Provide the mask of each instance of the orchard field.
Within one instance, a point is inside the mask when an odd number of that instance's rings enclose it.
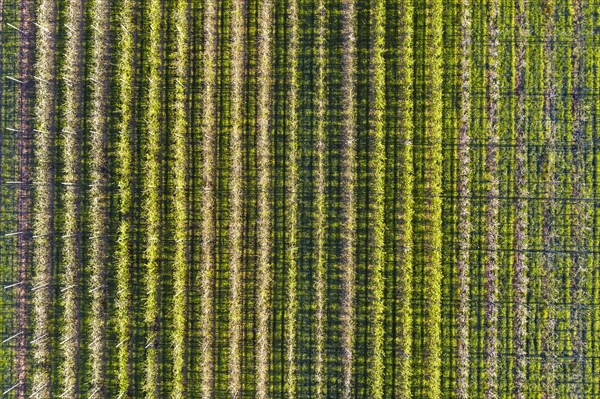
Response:
[[[4,398],[159,398],[526,399],[600,398],[600,2],[591,0],[0,0],[0,397]]]

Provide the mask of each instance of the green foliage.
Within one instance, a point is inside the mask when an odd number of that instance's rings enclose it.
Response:
[[[119,86],[119,114],[117,156],[119,168],[117,177],[119,205],[119,223],[115,263],[117,280],[117,299],[115,316],[118,341],[118,392],[127,398],[132,398],[132,383],[131,379],[133,354],[132,350],[133,342],[133,283],[132,279],[133,264],[132,260],[133,250],[133,222],[132,217],[134,189],[134,155],[133,150],[134,124],[134,101],[133,94],[138,92],[133,90],[134,80],[135,54],[135,35],[137,30],[134,24],[136,10],[132,1],[128,0],[123,0],[119,17],[121,27],[119,34],[117,47],[120,55],[117,64],[117,73],[121,78]]]
[[[499,188],[497,150],[499,141],[498,104],[499,100],[498,63],[498,2],[493,0],[487,14],[486,32],[489,42],[486,47],[486,93],[485,132],[484,139],[486,143],[485,166],[485,175],[484,179],[488,182],[485,189],[485,232],[484,245],[485,249],[484,272],[485,277],[484,310],[485,324],[484,341],[485,339],[484,370],[485,385],[484,390],[486,398],[497,398],[498,358],[498,263],[498,224]]]
[[[201,351],[202,355],[201,366],[201,392],[203,399],[212,397],[214,378],[214,316],[214,289],[216,224],[215,215],[216,205],[215,201],[216,181],[215,182],[217,128],[216,91],[217,73],[216,69],[217,47],[217,35],[215,23],[208,23],[216,19],[217,11],[217,1],[210,0],[205,3],[204,18],[204,30],[203,75],[204,83],[202,124],[203,152],[202,183],[203,187],[202,208],[202,238],[200,278],[201,302]]]
[[[242,265],[244,224],[243,207],[243,167],[243,131],[244,127],[243,108],[244,62],[245,49],[244,44],[244,37],[243,0],[235,0],[232,2],[231,29],[231,119],[231,211],[229,228],[230,244],[230,258],[229,262],[231,294],[231,299],[229,313],[229,346],[230,350],[229,361],[229,391],[233,397],[241,397],[242,387],[242,372],[241,368],[243,321],[242,312],[243,290],[243,272]]]
[[[174,141],[174,160],[173,164],[174,172],[173,182],[174,186],[174,218],[175,230],[174,234],[175,248],[173,271],[174,277],[174,308],[172,342],[173,348],[173,384],[172,397],[177,399],[186,397],[186,369],[187,335],[186,321],[187,313],[189,252],[188,247],[188,163],[188,122],[189,114],[188,110],[189,64],[189,9],[190,5],[188,1],[179,1],[176,7],[175,14],[175,22],[178,27],[175,43],[176,49],[176,69],[175,73],[177,84],[175,88],[174,121],[173,133]],[[204,301],[203,305],[210,309],[210,303]],[[203,297],[213,298],[203,293]],[[212,368],[210,364],[204,367]],[[212,230],[205,230],[210,234]],[[208,189],[207,193],[212,194]]]
[[[317,356],[315,368],[315,375],[317,386],[315,392],[315,397],[322,397],[325,393],[325,313],[326,286],[325,239],[326,218],[325,211],[325,153],[326,149],[325,136],[325,109],[326,105],[324,76],[325,72],[325,25],[326,9],[321,1],[317,6],[318,26],[318,51],[317,65],[316,122],[315,126],[316,146],[315,150],[317,159],[316,176],[315,225],[315,241],[316,245],[315,264],[316,281],[315,285],[317,330],[316,335],[316,344]]]
[[[51,0],[39,2],[37,13],[37,24],[46,24],[45,30],[39,30],[37,37],[37,50],[35,71],[41,82],[36,85],[36,110],[35,127],[37,132],[34,144],[34,150],[37,156],[34,173],[34,181],[45,182],[36,187],[34,198],[34,222],[33,227],[35,239],[34,246],[34,270],[33,285],[36,289],[33,295],[33,316],[34,327],[32,348],[34,353],[33,374],[33,383],[38,392],[37,397],[47,399],[51,397],[52,354],[51,340],[53,312],[53,294],[52,290],[54,262],[54,221],[55,185],[54,156],[56,129],[56,84],[54,80],[56,73],[56,2]]]
[[[500,0],[476,1],[408,0],[120,0],[114,3],[103,0],[0,0],[0,261],[1,379],[6,397],[227,398],[311,397],[318,398],[591,398],[598,391],[600,346],[598,166],[599,92],[600,85],[597,4],[583,0]]]
[[[271,238],[271,197],[270,193],[271,179],[271,123],[270,118],[272,93],[271,82],[271,46],[272,2],[268,0],[259,2],[258,18],[257,55],[257,85],[256,89],[257,101],[256,121],[257,171],[258,176],[257,187],[257,258],[256,262],[257,284],[257,324],[256,395],[257,399],[268,399],[269,391],[270,324],[272,266],[271,253],[272,249]]]
[[[341,183],[342,194],[341,199],[341,269],[342,291],[341,316],[342,352],[342,399],[350,399],[353,395],[354,337],[356,328],[354,318],[355,284],[356,265],[354,252],[356,223],[356,198],[355,189],[357,177],[356,172],[356,111],[355,88],[356,46],[355,5],[353,0],[344,0],[342,4],[342,90],[343,100],[341,113],[342,121],[342,145],[341,156],[342,160]]]
[[[527,150],[526,146],[527,134],[526,119],[527,115],[526,102],[526,65],[527,39],[526,2],[520,0],[516,2],[515,13],[515,80],[516,108],[525,111],[516,113],[515,122],[514,175],[516,200],[515,205],[514,236],[513,247],[515,251],[513,259],[513,347],[515,351],[513,394],[515,398],[521,399],[525,398],[526,368],[526,336],[527,308],[526,303],[528,284],[527,266],[525,250],[527,249],[527,202],[528,190],[526,178],[527,174]]]
[[[401,17],[398,30],[401,39],[398,44],[401,49],[398,55],[397,65],[398,71],[398,106],[397,116],[398,124],[395,141],[397,147],[398,189],[398,223],[396,228],[398,237],[398,282],[397,293],[399,302],[398,341],[398,393],[400,398],[410,398],[412,394],[412,355],[413,315],[412,309],[413,287],[413,219],[414,209],[413,186],[414,179],[413,152],[414,128],[413,119],[414,115],[413,94],[414,90],[413,77],[414,70],[413,33],[413,28],[412,24],[414,12],[412,1],[401,0],[398,4],[398,12]]]
[[[469,185],[470,171],[470,160],[469,147],[471,139],[470,132],[471,107],[470,102],[470,72],[471,20],[471,5],[470,0],[463,0],[459,9],[461,15],[459,33],[460,37],[459,52],[459,86],[460,94],[459,123],[457,140],[458,144],[457,188],[458,202],[458,219],[457,224],[461,227],[458,237],[458,249],[456,270],[458,277],[458,283],[457,294],[459,302],[457,312],[457,381],[456,396],[460,399],[468,399],[469,369],[469,315],[470,311],[469,294],[470,273],[469,262],[469,243],[471,236],[470,205],[470,189]]]
[[[415,174],[422,177],[415,186],[415,195],[423,199],[416,203],[415,210],[416,217],[413,223],[418,225],[414,232],[414,238],[418,243],[415,264],[422,272],[421,293],[423,304],[417,325],[421,324],[419,337],[423,341],[420,350],[421,357],[416,363],[421,379],[418,386],[424,398],[438,398],[441,394],[441,330],[442,236],[441,214],[442,210],[442,86],[442,23],[443,3],[438,0],[431,0],[422,5],[422,10],[425,28],[423,32],[427,39],[421,42],[422,47],[418,51],[423,60],[422,71],[419,77],[423,83],[416,95],[419,99],[416,110],[422,119],[415,129],[415,138],[421,145],[415,152]]]
[[[61,351],[64,357],[61,366],[61,394],[73,398],[78,397],[80,390],[79,368],[81,339],[80,334],[82,321],[80,312],[82,257],[81,189],[82,179],[81,171],[82,165],[81,161],[83,130],[82,110],[83,90],[83,5],[78,1],[69,1],[67,5],[67,20],[68,26],[66,44],[66,56],[63,73],[64,81],[63,127],[64,167],[62,191],[65,215],[64,219],[62,243],[63,275],[60,289],[63,306],[63,320],[61,324]]]
[[[288,25],[288,73],[287,124],[288,156],[287,163],[286,204],[288,213],[286,213],[288,237],[286,251],[287,291],[286,324],[286,361],[287,365],[286,396],[290,399],[297,397],[296,363],[298,358],[296,345],[297,335],[298,297],[297,291],[298,227],[298,84],[298,42],[299,38],[298,25],[299,1],[291,0],[289,4]],[[315,397],[322,398],[324,379],[324,333],[325,283],[323,253],[324,231],[324,161],[323,157],[324,147],[324,66],[324,24],[325,10],[322,4],[318,4],[317,11],[319,20],[318,24],[319,46],[317,50],[320,54],[317,61],[318,66],[317,91],[318,98],[316,131],[317,153],[322,155],[318,160],[317,170],[316,219],[316,260],[315,273],[316,317],[317,321],[316,332],[316,351],[315,378],[316,382]]]
[[[369,218],[371,223],[370,240],[369,266],[370,296],[369,303],[370,313],[370,345],[371,349],[369,371],[369,397],[376,399],[383,399],[384,369],[383,363],[384,353],[384,275],[384,215],[385,135],[384,131],[385,89],[385,66],[383,54],[385,43],[385,1],[374,1],[371,8],[371,47],[369,76],[370,80],[369,139],[369,161],[370,165],[369,178],[371,186]]]
[[[162,106],[163,52],[163,8],[161,0],[153,0],[148,3],[147,16],[149,30],[147,44],[148,65],[147,104],[145,119],[144,139],[143,194],[144,199],[143,216],[146,222],[145,230],[145,264],[146,272],[145,277],[146,289],[145,322],[148,330],[145,347],[146,351],[144,392],[147,398],[158,398],[160,386],[159,375],[159,354],[160,343],[159,328],[160,285],[161,227],[160,223],[161,211],[161,201],[159,188],[161,179],[160,161],[161,153]]]
[[[91,379],[90,395],[97,395],[101,397],[106,396],[106,383],[107,329],[106,325],[107,315],[107,290],[108,234],[108,168],[107,164],[108,146],[108,119],[109,79],[108,68],[109,54],[108,50],[110,30],[110,2],[103,0],[95,0],[92,22],[94,28],[92,42],[92,95],[90,132],[91,162],[91,186],[89,194],[91,201],[90,209],[91,221],[89,266],[91,270],[90,285],[92,307],[89,348],[91,356]]]
[[[556,257],[551,253],[555,240],[553,232],[556,228],[557,208],[555,202],[550,202],[543,211],[542,234],[542,246],[545,252],[542,258],[541,284],[542,288],[542,301],[541,310],[542,316],[541,327],[541,354],[546,360],[540,366],[541,379],[540,386],[543,393],[550,397],[556,397],[556,360],[555,353],[557,346],[555,333],[557,312],[552,305],[558,298],[557,288]],[[554,119],[556,106],[555,94],[556,90],[555,72],[553,62],[555,58],[555,50],[552,45],[551,39],[555,32],[553,17],[555,10],[555,1],[548,1],[543,11],[543,22],[545,43],[543,47],[541,56],[544,69],[544,76],[543,139],[547,147],[543,154],[543,164],[540,181],[544,182],[542,195],[552,198],[557,194],[556,157],[556,123]]]

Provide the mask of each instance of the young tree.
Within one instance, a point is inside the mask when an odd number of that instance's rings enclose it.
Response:
[[[287,26],[288,41],[287,56],[287,74],[288,82],[287,95],[286,132],[288,143],[288,156],[286,160],[287,175],[286,192],[286,234],[288,238],[286,250],[286,286],[287,294],[285,338],[286,350],[285,354],[287,370],[286,377],[286,397],[290,399],[295,398],[297,394],[297,383],[296,370],[297,352],[296,348],[297,334],[296,330],[298,307],[297,280],[298,228],[298,125],[298,84],[299,4],[298,0],[290,0],[288,5]],[[317,387],[315,396],[319,397],[320,376],[323,369],[319,366],[319,348],[322,344],[323,332],[323,277],[318,266],[316,266],[317,326],[317,356],[317,362],[315,369]],[[317,61],[318,74],[322,74],[322,65]],[[319,207],[319,198],[316,198],[317,208]]]
[[[244,151],[243,140],[244,119],[243,112],[244,62],[245,54],[244,31],[244,16],[246,4],[246,0],[233,0],[231,6],[231,74],[231,211],[229,230],[230,244],[230,271],[231,297],[229,315],[230,331],[229,345],[230,349],[229,366],[230,373],[229,390],[232,398],[242,397],[242,371],[241,367],[243,323],[242,310],[243,289],[242,268],[242,259],[243,249],[242,245],[244,220],[243,215],[243,155]]]
[[[120,27],[117,45],[119,56],[117,62],[117,73],[120,77],[118,110],[120,118],[118,126],[117,162],[119,166],[117,172],[119,219],[116,256],[117,294],[115,315],[118,340],[118,368],[117,373],[119,392],[125,398],[133,398],[132,374],[133,370],[133,296],[134,292],[133,269],[133,248],[134,244],[133,227],[134,191],[135,187],[134,162],[134,129],[135,115],[134,111],[136,90],[134,89],[136,60],[135,52],[137,28],[135,22],[137,8],[133,0],[123,0],[119,14]]]
[[[556,279],[557,278],[556,259],[554,254],[557,210],[555,198],[557,192],[556,159],[556,95],[557,91],[554,66],[555,58],[554,20],[555,6],[554,0],[545,0],[543,6],[544,16],[544,43],[541,57],[543,61],[544,85],[543,126],[546,149],[543,155],[543,166],[542,170],[543,194],[548,200],[544,205],[542,229],[542,247],[544,251],[542,259],[542,316],[541,349],[542,357],[541,374],[541,390],[543,395],[549,399],[555,399],[557,394],[556,385],[556,353],[557,349],[556,336],[556,319],[557,314],[554,309],[554,304],[559,301]]]
[[[148,331],[146,347],[145,378],[144,392],[147,399],[156,399],[160,397],[159,335],[160,331],[160,295],[161,275],[160,271],[161,239],[161,197],[160,193],[161,173],[161,131],[162,125],[163,55],[163,6],[161,0],[149,0],[146,19],[149,27],[147,46],[148,84],[145,134],[146,138],[143,163],[144,181],[143,191],[144,205],[143,210],[146,223],[145,251],[146,271],[146,296],[145,321]]]
[[[590,286],[592,279],[592,257],[585,249],[593,240],[589,226],[593,224],[591,203],[585,199],[593,198],[592,162],[591,149],[593,144],[591,98],[593,59],[588,50],[594,46],[590,41],[593,36],[592,27],[592,15],[589,3],[582,0],[567,1],[572,18],[572,89],[568,94],[571,98],[571,111],[573,120],[571,140],[573,144],[570,148],[572,152],[571,180],[572,184],[572,211],[570,243],[572,250],[570,254],[572,264],[570,280],[571,286],[571,318],[572,365],[570,376],[574,382],[571,393],[573,398],[584,398],[590,394],[587,387],[588,373],[592,372],[586,364],[586,354],[591,348],[588,333],[590,322],[589,304],[592,290]]]
[[[35,2],[31,0],[22,0],[19,9],[19,28],[18,74],[19,78],[18,101],[18,182],[17,195],[17,257],[16,280],[20,284],[16,286],[17,317],[16,358],[16,398],[23,399],[27,396],[27,376],[28,338],[26,332],[29,314],[29,300],[27,292],[30,263],[31,265],[33,192],[32,188],[33,166],[33,139],[35,86],[33,78],[34,71],[35,35]]]
[[[350,399],[353,395],[353,387],[352,383],[353,375],[355,323],[354,314],[356,262],[354,252],[356,229],[356,168],[356,114],[355,83],[356,49],[355,4],[354,0],[343,0],[342,5],[342,107],[341,113],[343,126],[342,131],[342,146],[341,153],[342,161],[341,184],[342,189],[341,218],[342,251],[341,256],[342,292],[341,314],[342,370],[342,399]]]
[[[257,304],[257,358],[256,363],[257,381],[257,399],[265,399],[269,398],[270,333],[269,324],[271,309],[271,287],[272,271],[271,258],[272,254],[271,231],[271,165],[272,158],[271,149],[271,134],[270,117],[272,88],[271,83],[271,50],[272,9],[273,5],[271,0],[263,0],[259,2],[257,44],[257,80],[256,84],[257,108],[256,112],[258,180],[257,186],[258,194],[257,237]]]
[[[499,141],[498,134],[498,113],[499,93],[498,70],[498,0],[493,0],[488,10],[487,19],[487,34],[488,38],[486,58],[486,119],[485,178],[487,182],[485,205],[485,226],[484,248],[485,252],[484,273],[484,313],[485,323],[484,340],[485,344],[484,363],[484,394],[487,399],[495,399],[498,395],[497,379],[498,375],[498,262],[498,203],[499,191],[497,149]]]
[[[92,36],[92,94],[90,134],[91,150],[91,186],[90,190],[91,202],[91,239],[89,260],[91,271],[92,308],[89,349],[91,356],[91,395],[102,397],[106,396],[106,332],[107,284],[106,280],[108,256],[108,167],[107,163],[108,147],[108,125],[109,71],[110,49],[109,45],[110,27],[110,5],[109,0],[95,0],[92,16],[93,31]]]
[[[515,29],[514,33],[516,65],[515,85],[516,101],[515,135],[514,170],[515,194],[514,236],[513,247],[514,252],[513,263],[513,348],[515,355],[513,396],[517,399],[525,399],[526,374],[527,298],[528,281],[526,255],[527,243],[527,197],[528,193],[527,178],[527,155],[526,140],[527,136],[526,115],[526,90],[525,86],[526,72],[526,42],[527,38],[526,5],[526,0],[515,0]]]
[[[82,262],[81,203],[82,165],[81,161],[83,129],[83,9],[83,0],[70,0],[67,4],[67,21],[66,58],[62,75],[65,81],[65,90],[63,110],[64,182],[64,210],[65,214],[63,243],[64,274],[61,292],[64,306],[64,321],[61,338],[61,349],[64,354],[61,379],[61,394],[68,398],[77,398],[80,393],[80,379],[81,311],[81,274]]]
[[[414,9],[412,0],[400,0],[398,4],[399,26],[399,52],[397,62],[399,92],[397,117],[398,121],[397,143],[399,147],[398,164],[399,188],[398,199],[399,203],[397,235],[398,259],[397,263],[398,273],[398,328],[397,332],[398,354],[398,377],[397,381],[398,399],[408,399],[412,397],[412,365],[413,305],[412,301],[413,293],[413,193],[414,169],[413,164],[414,114],[413,103],[414,79],[413,23]]]
[[[370,325],[369,332],[370,359],[368,381],[368,388],[369,396],[374,399],[382,399],[384,394],[384,366],[383,362],[384,354],[384,262],[385,258],[384,247],[384,231],[385,227],[384,214],[385,138],[384,121],[385,97],[385,63],[383,55],[385,48],[385,1],[376,0],[371,2],[371,30],[369,62],[369,88],[370,92],[369,111],[369,141],[368,145],[369,161],[369,230],[369,257],[368,262]]]
[[[189,178],[188,171],[189,164],[188,157],[188,125],[189,111],[188,107],[189,91],[189,29],[190,7],[189,1],[177,1],[175,13],[175,22],[178,28],[175,43],[176,62],[175,67],[176,84],[175,88],[174,121],[173,135],[174,139],[174,161],[173,165],[174,173],[173,181],[174,189],[175,249],[173,271],[174,269],[174,314],[172,340],[173,348],[173,380],[172,398],[177,399],[185,398],[187,394],[186,362],[187,346],[187,332],[186,325],[188,314],[188,268],[189,260],[188,237],[188,182]],[[202,304],[210,309],[210,302]]]
[[[324,398],[326,394],[325,389],[325,323],[326,289],[327,285],[326,276],[325,241],[326,221],[325,196],[326,178],[325,174],[326,150],[325,123],[326,101],[325,84],[326,62],[325,54],[326,36],[325,20],[327,13],[324,0],[318,0],[315,8],[317,29],[316,46],[316,70],[315,139],[316,146],[315,151],[316,160],[315,181],[315,239],[315,300],[316,304],[315,317],[316,321],[315,332],[316,340],[315,347],[316,351],[315,358],[315,398],[320,399]]]
[[[218,43],[217,30],[218,2],[214,0],[208,0],[205,5],[204,16],[204,42],[203,77],[204,81],[202,126],[203,150],[202,183],[203,187],[201,215],[202,225],[202,241],[200,274],[201,308],[201,370],[202,397],[208,399],[213,396],[214,372],[214,343],[215,339],[213,330],[214,318],[214,297],[216,228],[216,202],[217,144],[217,60]]]
[[[423,176],[421,187],[423,199],[421,204],[422,236],[423,288],[425,295],[423,309],[423,383],[423,397],[429,399],[440,398],[441,360],[441,282],[442,278],[441,263],[441,248],[442,244],[441,229],[442,161],[442,20],[443,4],[441,0],[428,0],[425,5],[425,31],[427,40],[424,44],[424,72],[422,85],[424,96],[422,113],[424,120],[423,133],[424,153],[420,172]]]
[[[457,375],[456,396],[460,399],[467,399],[469,395],[469,315],[470,311],[469,298],[470,277],[469,260],[470,232],[471,228],[470,217],[470,189],[469,185],[470,169],[470,120],[471,116],[470,91],[470,57],[471,35],[471,7],[470,0],[462,0],[460,4],[459,49],[459,107],[458,152],[457,179],[458,209],[458,252],[457,256],[458,296],[459,301],[457,313]]]
[[[53,316],[54,233],[55,173],[54,165],[55,161],[56,111],[56,30],[57,6],[55,0],[39,1],[37,12],[37,44],[35,72],[37,77],[36,88],[35,127],[34,144],[35,158],[34,181],[39,183],[35,185],[33,230],[34,238],[34,261],[33,296],[34,329],[32,342],[33,350],[33,383],[32,394],[42,399],[50,399],[51,395],[52,366],[51,339]]]

